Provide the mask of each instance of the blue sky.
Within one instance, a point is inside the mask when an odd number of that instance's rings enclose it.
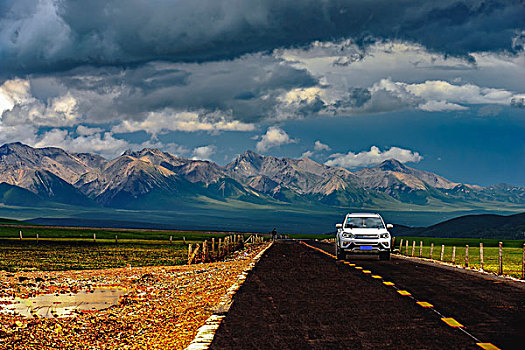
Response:
[[[154,1],[118,0],[81,2],[60,0],[4,0],[0,4],[0,143],[20,141],[37,147],[56,146],[75,152],[95,152],[111,158],[130,148],[155,147],[185,157],[208,159],[224,164],[247,149],[274,156],[309,157],[320,162],[355,169],[376,164],[390,157],[417,168],[432,171],[458,182],[486,185],[504,182],[525,187],[525,6],[523,1],[366,1],[348,0],[306,1],[264,0],[256,3],[234,0]]]

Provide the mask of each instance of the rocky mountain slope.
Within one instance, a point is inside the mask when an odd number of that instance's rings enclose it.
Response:
[[[410,168],[395,160],[388,160],[375,167],[363,169],[353,173],[346,169],[324,165],[307,158],[299,159],[280,158],[261,155],[248,150],[223,167],[209,161],[193,160],[175,156],[157,149],[146,148],[140,151],[128,151],[113,160],[107,160],[98,155],[86,153],[69,153],[56,147],[35,148],[19,143],[13,143],[0,146],[0,183],[12,186],[3,188],[5,194],[0,199],[7,198],[12,202],[14,193],[34,194],[39,200],[79,206],[98,206],[118,208],[167,210],[184,208],[186,204],[201,201],[224,201],[233,200],[260,204],[285,203],[347,207],[372,207],[376,205],[418,205],[439,204],[445,206],[461,203],[474,208],[481,203],[502,203],[525,204],[525,189],[506,185],[497,185],[486,188],[453,182],[433,173]]]

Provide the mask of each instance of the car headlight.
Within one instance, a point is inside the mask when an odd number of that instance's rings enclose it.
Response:
[[[380,233],[380,238],[389,238],[390,237],[389,233],[382,233],[381,235]]]
[[[344,233],[343,232],[342,237],[347,238],[354,238],[354,235],[351,233]]]

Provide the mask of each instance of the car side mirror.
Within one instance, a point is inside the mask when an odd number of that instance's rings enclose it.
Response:
[[[393,224],[388,224],[386,225],[387,229],[392,229],[394,227]]]
[[[341,224],[336,224],[336,228],[339,229],[340,229],[344,226]]]

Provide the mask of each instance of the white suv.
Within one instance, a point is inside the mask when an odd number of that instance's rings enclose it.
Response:
[[[344,259],[348,253],[365,254],[378,254],[381,260],[390,260],[390,248],[391,237],[387,229],[393,228],[392,224],[385,224],[382,218],[379,214],[371,213],[351,213],[346,215],[342,224],[336,224],[337,231],[336,238],[336,255],[337,259]]]

